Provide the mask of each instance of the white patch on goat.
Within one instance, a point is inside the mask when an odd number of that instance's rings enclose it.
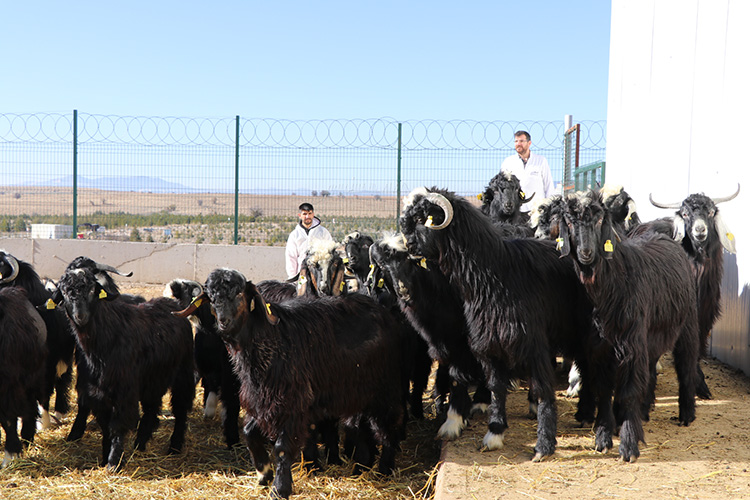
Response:
[[[458,438],[461,434],[465,426],[463,417],[457,412],[453,408],[449,408],[446,420],[439,429],[438,433],[438,437],[442,439],[452,440]]]
[[[56,370],[56,374],[59,379],[63,374],[65,374],[66,373],[69,367],[69,365],[65,362],[61,360],[57,363]]]
[[[0,464],[0,469],[4,469],[10,465],[12,461],[18,458],[18,454],[7,452],[9,451],[5,450],[4,457],[4,458],[1,465]]]
[[[571,366],[568,376],[568,380],[569,384],[566,394],[569,397],[578,397],[581,385],[581,374],[574,362]]]
[[[404,198],[403,203],[403,212],[414,203],[414,198],[419,195],[424,196],[428,195],[428,191],[426,187],[418,187],[413,190]]]
[[[504,434],[496,434],[489,431],[485,435],[483,439],[483,447],[488,450],[493,450],[502,448],[504,445]]]
[[[474,403],[471,408],[470,414],[473,415],[478,413],[482,414],[486,414],[488,410],[489,406],[487,403]]]
[[[622,185],[612,185],[606,184],[600,189],[600,193],[602,197],[603,202],[607,203],[606,202],[609,198],[617,196],[622,190]]]
[[[329,259],[334,251],[338,243],[334,241],[318,239],[311,240],[308,252],[308,264],[313,264],[320,263]]]
[[[212,391],[207,396],[204,408],[204,418],[212,418],[215,416],[217,407],[218,399],[218,394]]]
[[[257,474],[259,479],[261,479],[265,477],[271,470],[271,465],[270,461],[264,466],[262,471],[256,471]]]

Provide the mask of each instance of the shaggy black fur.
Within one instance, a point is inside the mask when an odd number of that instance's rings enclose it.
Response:
[[[530,201],[535,194],[528,197],[522,190],[519,179],[515,175],[505,172],[500,172],[492,178],[482,195],[481,211],[493,221],[507,223],[523,227],[527,236],[533,236],[529,226],[529,213],[521,211],[521,205]]]
[[[144,450],[156,427],[163,397],[167,390],[171,390],[171,406],[175,421],[168,452],[176,453],[182,450],[187,421],[187,413],[192,408],[195,386],[193,371],[193,343],[191,326],[187,320],[174,317],[171,313],[179,308],[174,299],[157,298],[136,306],[117,299],[117,291],[103,287],[90,269],[76,269],[63,274],[54,297],[56,303],[62,302],[77,340],[90,369],[89,397],[92,410],[102,432],[102,464],[114,469],[122,468],[125,434],[138,427],[135,444],[136,450]],[[139,422],[139,401],[144,413]]]
[[[380,286],[380,278],[398,299],[399,306],[412,325],[429,345],[430,356],[448,370],[450,398],[448,419],[438,432],[438,437],[450,439],[457,438],[467,423],[472,410],[472,402],[468,393],[468,385],[478,385],[474,403],[481,411],[489,404],[490,400],[482,368],[470,350],[468,338],[468,328],[463,310],[463,302],[451,287],[447,279],[438,271],[430,271],[431,263],[410,257],[400,237],[392,237],[375,243],[369,250],[374,269],[372,286]]]
[[[0,467],[6,467],[11,460],[20,454],[24,446],[33,441],[36,430],[37,408],[37,399],[41,398],[43,390],[45,358],[47,354],[45,325],[30,303],[24,290],[20,288],[7,287],[0,289],[0,423],[5,433],[5,457]],[[21,436],[24,442],[23,446],[17,432],[17,422],[19,418],[23,420]]]
[[[569,196],[565,202],[564,223],[560,225],[561,254],[572,256],[580,278],[595,306],[605,341],[611,345],[610,355],[604,353],[595,362],[616,366],[615,376],[608,387],[604,385],[609,379],[597,379],[596,389],[599,400],[599,409],[595,425],[597,451],[611,448],[615,417],[608,403],[613,389],[618,419],[622,421],[619,452],[624,461],[635,461],[639,456],[638,442],[645,441],[641,419],[646,416],[653,400],[656,380],[656,362],[665,351],[672,350],[679,383],[679,422],[687,427],[695,418],[696,366],[699,348],[697,329],[696,292],[687,257],[675,242],[661,235],[653,233],[619,241],[609,214],[598,192],[591,192]]]
[[[24,289],[27,293],[28,299],[37,309],[47,328],[47,354],[45,363],[44,390],[40,395],[39,402],[45,414],[45,427],[48,423],[50,404],[53,393],[55,397],[55,412],[61,416],[65,415],[70,409],[69,396],[69,391],[72,381],[73,360],[75,344],[75,340],[63,313],[54,309],[47,309],[45,304],[51,295],[32,265],[5,252],[0,250],[0,276],[6,278],[11,276],[11,264],[14,259],[17,264],[18,273],[15,279],[0,283],[0,288],[13,287]]]
[[[469,326],[469,339],[472,350],[482,364],[493,399],[489,412],[489,430],[483,443],[490,449],[502,446],[503,433],[508,428],[505,405],[510,379],[528,370],[532,389],[539,400],[537,440],[534,459],[539,460],[554,453],[556,445],[556,409],[551,358],[557,351],[580,362],[585,381],[587,370],[585,348],[591,328],[591,306],[575,274],[572,264],[559,259],[553,242],[531,239],[506,240],[489,219],[464,199],[448,191],[433,188],[416,190],[412,193],[399,222],[410,254],[425,257],[438,263],[438,268],[447,278],[464,303],[464,313]],[[441,229],[447,214],[430,193],[439,193],[453,208],[453,222]]]
[[[276,459],[276,474],[271,495],[286,498],[293,492],[291,466],[304,445],[307,460],[316,451],[309,438],[309,424],[329,418],[356,419],[371,426],[376,438],[382,445],[379,472],[387,474],[393,470],[396,450],[405,428],[405,389],[401,372],[401,342],[391,316],[370,298],[359,294],[339,298],[323,297],[313,300],[302,297],[276,304],[267,303],[253,284],[236,271],[219,268],[210,274],[206,283],[206,291],[215,312],[220,332],[230,347],[233,363],[241,381],[241,402],[248,415],[245,432],[254,465],[262,475],[261,484],[268,484],[273,476],[265,446],[267,437],[273,440]],[[373,457],[354,456],[357,462],[369,467]],[[360,446],[356,451],[367,453],[370,446]]]

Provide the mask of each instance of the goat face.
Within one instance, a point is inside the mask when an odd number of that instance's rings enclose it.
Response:
[[[218,269],[211,272],[207,279],[205,289],[211,303],[212,309],[217,321],[219,332],[223,335],[232,336],[237,333],[245,321],[247,312],[247,304],[245,292],[247,282],[243,275],[237,271],[228,269]]]
[[[441,249],[435,246],[434,232],[443,230],[452,222],[453,210],[449,201],[438,192],[429,191],[425,188],[417,188],[409,196],[399,221],[400,226],[408,252],[412,255],[425,257],[429,259],[438,259]]]
[[[692,194],[685,199],[675,216],[674,223],[675,232],[674,236],[676,240],[682,240],[686,235],[689,239],[694,251],[698,254],[705,254],[706,248],[709,238],[715,241],[717,230],[715,222],[718,215],[718,210],[712,199],[702,194]]]
[[[555,195],[540,203],[532,212],[530,222],[531,227],[535,229],[534,236],[539,239],[549,239],[556,240],[559,236],[559,225],[563,216],[563,198],[559,195]]]
[[[489,216],[493,221],[504,220],[508,220],[518,213],[522,204],[531,200],[531,197],[527,199],[521,188],[520,182],[515,175],[505,172],[501,172],[491,179],[482,197],[482,212]]]
[[[337,296],[341,294],[343,288],[344,270],[343,258],[339,254],[337,248],[337,243],[324,240],[313,240],[303,265],[304,274],[308,275],[318,295]]]
[[[411,284],[417,264],[414,259],[408,253],[400,235],[388,238],[370,247],[370,256],[373,266],[381,271],[386,284],[406,305],[410,305],[412,300],[411,293]]]
[[[606,211],[599,194],[590,190],[585,194],[569,196],[565,201],[563,219],[559,225],[560,231],[558,245],[562,255],[572,255],[579,270],[579,277],[584,284],[590,284],[594,282],[596,274],[596,268],[600,258],[611,259],[613,255],[617,239],[609,215]]]
[[[369,248],[373,243],[373,239],[369,236],[361,235],[358,231],[347,236],[344,240],[344,249],[347,260],[347,266],[352,272],[357,273],[365,272],[370,264],[369,255]]]
[[[113,300],[119,296],[119,292],[115,289],[108,288],[105,283],[100,282],[92,271],[88,269],[74,269],[65,272],[59,281],[56,292],[52,296],[53,302],[57,303],[61,302],[68,317],[78,328],[83,328],[89,323],[97,306],[97,300]]]

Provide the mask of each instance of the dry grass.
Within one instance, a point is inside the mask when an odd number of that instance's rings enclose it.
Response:
[[[76,407],[53,429],[39,432],[30,448],[6,469],[0,470],[0,499],[26,500],[87,499],[199,499],[269,498],[270,488],[260,486],[245,445],[237,445],[231,450],[226,449],[219,416],[213,419],[203,418],[203,389],[198,385],[194,405],[189,417],[185,448],[181,454],[167,457],[166,452],[173,424],[166,395],[160,425],[144,452],[133,452],[134,433],[128,437],[126,451],[127,462],[120,473],[111,473],[98,465],[101,458],[101,433],[92,417],[81,441],[69,443],[65,440],[75,417]],[[315,474],[308,474],[298,463],[293,472],[293,498],[340,499],[426,499],[434,497],[434,484],[440,452],[440,442],[435,440],[439,423],[430,400],[425,399],[426,420],[409,422],[406,439],[396,459],[397,469],[393,476],[383,477],[371,471],[359,476],[352,476],[353,463],[329,467]],[[137,293],[149,298],[160,295],[164,286],[135,285],[123,288],[122,292]]]

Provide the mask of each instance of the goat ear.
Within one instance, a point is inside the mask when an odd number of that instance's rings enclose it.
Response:
[[[332,286],[332,292],[333,296],[337,296],[344,295],[345,280],[345,267],[343,264],[339,265],[337,264],[336,268],[334,271]]]
[[[208,300],[206,293],[204,292],[199,295],[192,300],[188,307],[180,311],[172,311],[172,315],[182,318],[186,318],[192,314],[202,305],[205,300]]]
[[[715,226],[719,236],[720,241],[723,247],[730,253],[735,254],[736,252],[735,242],[735,238],[733,234],[719,213],[717,213],[714,218]]]
[[[50,298],[46,301],[45,307],[48,309],[54,309],[63,301],[63,297],[62,293],[58,287],[52,294]]]
[[[601,238],[603,257],[608,260],[612,259],[616,245],[620,240],[619,236],[616,231],[610,217],[606,216],[602,226]]]
[[[564,218],[561,217],[558,223],[559,234],[557,240],[557,250],[559,250],[561,258],[569,255],[571,249],[570,246],[570,238],[568,228]]]
[[[98,294],[98,298],[103,300],[112,301],[116,299],[120,296],[120,292],[117,290],[107,285],[102,285],[101,283],[97,283]]]
[[[255,286],[249,281],[246,286],[245,297],[251,301],[249,305],[251,313],[252,312],[259,307],[263,311],[259,312],[264,315],[267,321],[272,325],[276,325],[279,321],[279,317],[272,312],[272,304],[267,303]]]
[[[300,271],[298,275],[297,284],[297,296],[303,296],[307,294],[307,290],[309,279],[309,275],[308,277],[309,272],[306,266],[303,265],[303,267]]]
[[[674,216],[673,223],[673,240],[680,242],[684,239],[685,235],[685,222],[679,214]]]

